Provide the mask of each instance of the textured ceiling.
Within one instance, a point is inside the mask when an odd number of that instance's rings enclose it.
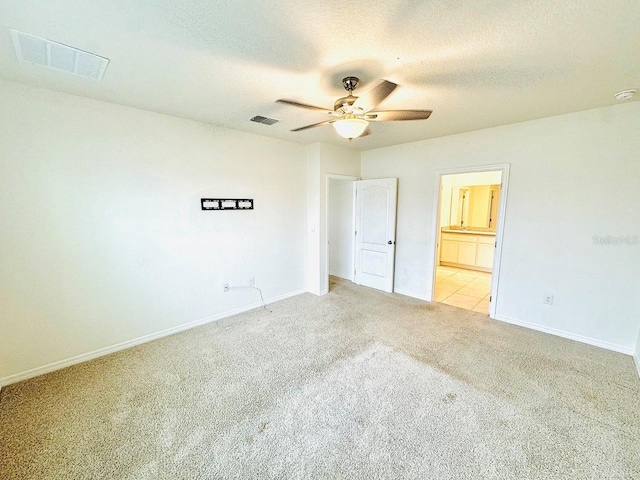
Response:
[[[363,150],[614,104],[613,94],[620,90],[640,87],[640,2],[636,0],[522,0],[358,1],[342,0],[302,1],[128,0],[56,1],[0,0],[0,75],[5,79],[302,143],[327,142]],[[382,77],[402,85],[379,106],[386,109],[414,108],[435,110],[430,120],[371,124],[371,135],[349,142],[339,137],[329,125],[293,134],[289,129],[324,120],[325,115],[273,103],[279,97],[330,107],[344,92],[339,81],[346,75],[360,76],[362,92]],[[9,27],[108,57],[111,61],[102,82],[98,83],[15,61]],[[248,122],[253,115],[272,116],[282,121],[271,127]]]

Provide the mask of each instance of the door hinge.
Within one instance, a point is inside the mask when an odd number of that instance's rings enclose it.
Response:
[[[490,303],[492,300],[492,296],[490,296],[489,301]]]
[[[355,235],[357,236],[357,231],[355,231]]]

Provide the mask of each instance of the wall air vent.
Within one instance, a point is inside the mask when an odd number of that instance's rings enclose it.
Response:
[[[279,120],[258,115],[251,118],[250,120],[257,123],[261,123],[267,125],[272,125],[276,123],[278,123]]]
[[[109,59],[62,44],[11,29],[11,34],[16,56],[19,61],[46,67],[98,81],[102,79],[108,64]]]

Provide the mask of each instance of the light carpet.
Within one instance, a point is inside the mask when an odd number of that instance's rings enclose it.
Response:
[[[268,306],[271,312],[256,310],[4,388],[0,394],[0,478],[5,479],[326,479],[414,479],[565,479],[640,478],[640,384],[630,357],[491,320],[482,314],[372,290],[332,278],[330,293],[322,298],[306,294]]]

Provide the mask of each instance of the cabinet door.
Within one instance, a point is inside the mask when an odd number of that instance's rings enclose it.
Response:
[[[479,243],[477,246],[477,251],[476,266],[481,267],[488,268],[492,268],[493,264],[494,248],[494,244]]]
[[[458,262],[456,263],[467,265],[474,265],[476,261],[476,243],[466,242],[459,242],[458,257]]]
[[[440,255],[440,261],[444,262],[457,263],[458,261],[458,248],[459,242],[455,241],[446,240],[442,240],[441,244]]]

